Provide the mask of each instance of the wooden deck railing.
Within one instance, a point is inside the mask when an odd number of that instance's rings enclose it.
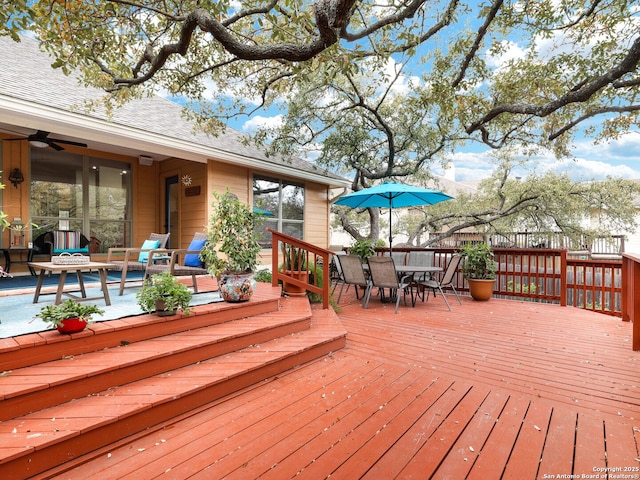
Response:
[[[560,305],[586,309],[609,315],[625,317],[625,310],[630,313],[628,319],[640,314],[639,296],[633,294],[634,288],[640,284],[640,256],[624,255],[625,260],[597,260],[568,258],[566,249],[516,248],[494,248],[495,259],[498,268],[494,293],[497,297],[556,303]],[[322,296],[324,309],[329,306],[330,266],[332,252],[268,228],[273,237],[272,269],[274,286],[280,281],[297,285]],[[279,270],[282,245],[297,247],[311,273],[307,282]],[[434,265],[445,268],[451,257],[459,249],[446,247],[428,249],[396,247],[393,255],[419,250],[434,251]],[[468,285],[459,270],[454,284],[459,291],[468,291]],[[388,249],[378,248],[377,254],[388,253]],[[623,266],[626,262],[628,272],[623,274]],[[640,326],[638,344],[640,350]]]
[[[267,228],[266,230],[272,234],[272,286],[277,286],[280,281],[301,287],[308,291],[321,295],[323,308],[329,308],[330,290],[330,265],[332,252],[274,230]],[[285,251],[290,252],[296,251],[299,256],[297,264],[301,265],[310,275],[303,277],[309,280],[301,280],[299,276],[290,274],[280,269],[281,254],[284,245],[287,247]]]
[[[633,332],[632,347],[634,351],[640,350],[640,294],[637,293],[640,291],[640,255],[627,254],[623,254],[622,265],[622,321],[633,321]]]
[[[622,264],[620,260],[569,259],[565,249],[515,248],[493,248],[498,269],[494,293],[494,297],[550,302],[565,306],[572,306],[615,316],[622,316],[623,288],[628,286],[623,283]],[[403,252],[407,253],[413,250],[429,250],[435,252],[434,265],[444,267],[458,248],[445,248],[419,249],[407,247],[396,247],[393,255]],[[468,291],[468,286],[460,271],[456,275],[455,288],[460,291]],[[388,249],[377,249],[378,254],[388,253]]]

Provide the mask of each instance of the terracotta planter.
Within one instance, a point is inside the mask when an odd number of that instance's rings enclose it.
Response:
[[[253,277],[253,273],[246,274],[222,274],[218,280],[220,293],[223,299],[228,302],[235,303],[247,301],[251,298],[256,288],[256,282]]]
[[[474,300],[479,301],[488,301],[492,297],[495,279],[467,279],[469,286],[469,290],[471,295]]]
[[[71,318],[62,320],[62,325],[59,325],[56,327],[59,332],[63,334],[68,334],[77,333],[83,331],[87,327],[88,323],[86,320],[82,320],[78,318]]]
[[[302,296],[306,295],[306,289],[297,285],[294,285],[284,281],[284,293],[291,296]],[[306,283],[308,283],[309,271],[298,271],[284,270],[283,273],[294,278]]]

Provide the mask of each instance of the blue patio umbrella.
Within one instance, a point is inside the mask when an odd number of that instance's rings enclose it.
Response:
[[[391,215],[393,209],[397,208],[414,207],[434,204],[454,198],[438,190],[429,189],[403,184],[391,182],[386,182],[381,184],[346,195],[338,199],[334,204],[346,206],[353,208],[389,208],[390,226],[389,240],[390,250],[392,250]]]
[[[273,216],[273,213],[272,213],[268,211],[257,207],[253,207],[253,213],[264,216],[269,217]]]

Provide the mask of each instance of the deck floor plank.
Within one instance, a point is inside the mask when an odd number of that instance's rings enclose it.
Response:
[[[523,424],[505,469],[503,478],[516,480],[525,477],[538,470],[542,452],[545,446],[546,433],[550,420],[553,409],[551,405],[535,402],[531,402],[525,416]]]
[[[345,392],[338,397],[341,401],[331,406],[308,422],[301,422],[297,415],[293,420],[296,424],[295,428],[290,429],[290,433],[282,432],[285,436],[279,440],[271,438],[268,449],[260,449],[259,457],[248,460],[247,467],[256,477],[260,475],[265,479],[272,478],[292,477],[305,470],[310,458],[325,454],[335,443],[343,440],[353,428],[358,428],[366,415],[371,422],[382,423],[394,410],[391,404],[417,383],[412,375],[407,375],[405,370],[400,370],[391,375],[381,377],[355,393]],[[247,478],[244,469],[236,469],[228,478]],[[260,439],[258,439],[254,448],[259,448]],[[380,407],[387,402],[384,409]],[[272,468],[277,464],[277,469]]]
[[[485,443],[482,447],[467,478],[479,480],[501,478],[504,470],[522,426],[523,421],[530,403],[519,397],[510,397],[504,409]]]
[[[416,454],[399,474],[400,478],[423,478],[432,476],[451,450],[460,436],[467,426],[476,415],[491,391],[485,387],[474,387],[464,396],[438,428],[420,448]],[[473,453],[477,447],[469,444],[466,449]]]
[[[594,469],[605,468],[607,463],[604,427],[604,423],[602,419],[591,417],[587,415],[579,415],[576,433],[576,447],[574,465],[574,472],[578,474],[595,474]]]
[[[552,413],[547,432],[545,443],[545,447],[542,453],[539,471],[541,475],[554,475],[558,472],[573,472],[573,466],[574,444],[577,421],[577,414],[573,412],[566,413],[556,408]]]
[[[620,469],[616,472],[612,470],[611,473],[616,473],[624,475],[636,475],[640,474],[640,461],[638,451],[638,446],[633,434],[633,430],[638,428],[638,423],[634,423],[627,421],[612,421],[605,422],[606,448],[606,454],[607,466]]]
[[[437,471],[437,478],[457,479],[466,477],[476,460],[478,455],[495,425],[509,398],[507,394],[493,390],[487,397],[476,413],[470,420],[465,429],[440,465]]]
[[[393,445],[394,455],[385,455],[376,462],[372,462],[372,466],[363,478],[393,478],[399,470],[405,468],[436,431],[441,427],[453,410],[469,392],[471,386],[456,382],[449,387],[443,395],[431,402],[422,402],[423,413],[413,412],[417,417],[410,422],[404,422],[400,420],[399,424],[404,424],[406,430]]]

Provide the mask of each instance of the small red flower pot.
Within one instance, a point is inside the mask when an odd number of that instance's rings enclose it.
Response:
[[[67,334],[75,333],[83,331],[87,327],[88,321],[77,318],[70,318],[62,320],[62,325],[58,325],[57,329],[60,333]]]

